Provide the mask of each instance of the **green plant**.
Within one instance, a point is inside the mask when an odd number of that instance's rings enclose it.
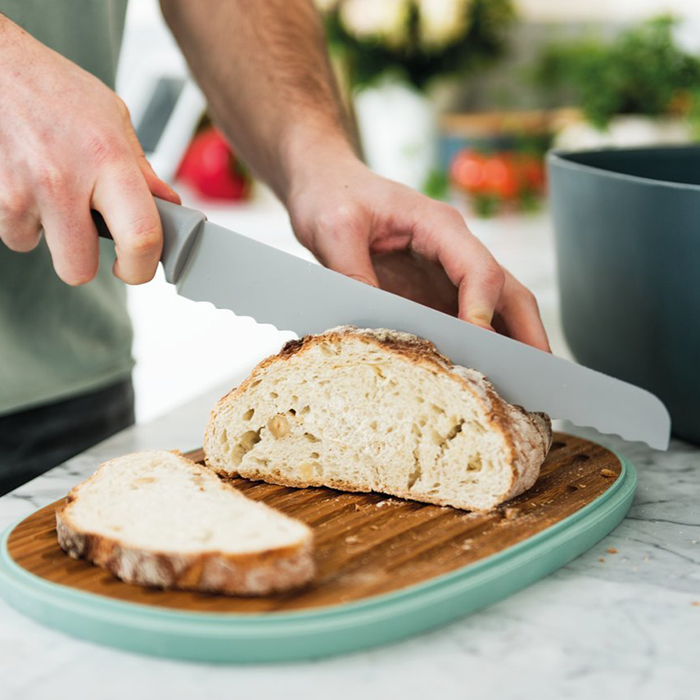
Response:
[[[621,114],[638,114],[654,116],[687,110],[700,92],[700,60],[679,48],[674,41],[673,30],[677,20],[664,14],[622,32],[610,44],[592,36],[573,42],[551,44],[544,49],[534,72],[535,82],[551,96],[573,98],[593,125],[603,130],[614,115]]]
[[[350,81],[356,87],[368,85],[386,74],[398,74],[421,90],[433,77],[459,74],[489,62],[504,54],[507,34],[515,17],[512,0],[377,0],[317,0],[325,21],[327,38],[332,51],[343,60],[348,70]]]

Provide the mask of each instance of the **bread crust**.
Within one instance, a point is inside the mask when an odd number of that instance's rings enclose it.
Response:
[[[131,547],[115,538],[83,530],[76,526],[70,516],[71,505],[79,499],[82,483],[72,489],[64,503],[56,509],[56,523],[58,542],[62,549],[73,558],[83,558],[107,570],[127,583],[154,587],[183,589],[230,595],[257,596],[297,588],[309,582],[314,577],[313,536],[308,527],[306,536],[293,546],[235,554],[215,550],[201,553],[182,553],[158,551]],[[95,479],[96,472],[87,481]],[[224,483],[227,488],[234,488]]]
[[[315,345],[329,341],[341,341],[350,336],[400,355],[416,366],[424,366],[435,372],[439,372],[458,382],[470,391],[483,407],[487,422],[492,429],[501,433],[510,453],[508,461],[511,468],[510,486],[500,499],[499,504],[524,492],[534,484],[551,445],[552,437],[551,421],[546,414],[525,411],[522,407],[510,404],[503,399],[484,375],[475,370],[455,365],[446,357],[440,353],[432,342],[408,333],[386,329],[362,329],[352,326],[339,326],[317,335],[311,335],[287,342],[279,353],[263,360],[242,383],[222,398],[213,409],[205,432],[204,447],[206,453],[209,442],[213,435],[214,425],[221,410],[232,401],[243,395],[258,378],[259,373],[273,363],[288,361],[291,357],[302,354]],[[440,505],[455,505],[471,510],[477,510],[468,504],[461,505],[436,496],[405,491],[390,494],[402,498]],[[281,479],[276,476],[269,482],[296,487],[318,486],[318,484],[303,480]],[[346,491],[367,491],[351,484],[338,482],[328,486]],[[232,472],[223,470],[211,463],[207,454],[206,464],[221,476],[230,476]],[[263,474],[255,477],[267,481]]]

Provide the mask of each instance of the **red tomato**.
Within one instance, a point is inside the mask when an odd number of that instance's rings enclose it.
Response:
[[[530,155],[504,152],[487,156],[471,150],[465,149],[456,154],[450,165],[450,175],[453,182],[462,189],[471,194],[503,201],[513,200],[524,194],[542,194],[545,186],[545,172],[542,160]]]
[[[518,159],[517,164],[521,186],[531,192],[540,193],[544,191],[545,185],[545,169],[542,159],[529,155],[521,155]]]
[[[208,197],[233,201],[238,201],[246,198],[249,190],[250,179],[238,162],[229,146],[221,134],[213,127],[208,127],[194,137],[180,165],[177,176],[203,195]]]
[[[450,172],[451,178],[457,186],[471,193],[477,193],[482,191],[484,182],[484,165],[486,161],[483,155],[470,150],[464,149],[456,154],[453,159],[450,166]]]
[[[518,179],[515,166],[513,160],[506,154],[498,154],[487,159],[483,167],[483,192],[493,195],[505,200],[512,199],[518,194]]]

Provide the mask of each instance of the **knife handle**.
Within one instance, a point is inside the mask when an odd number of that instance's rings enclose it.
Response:
[[[160,258],[164,268],[166,280],[171,283],[176,284],[203,224],[206,220],[205,215],[201,212],[155,197],[154,199],[161,221],[163,233],[163,250]],[[114,240],[101,213],[95,210],[90,211],[99,236],[106,239]]]

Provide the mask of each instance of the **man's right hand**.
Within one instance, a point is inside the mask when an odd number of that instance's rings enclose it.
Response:
[[[179,196],[153,172],[138,142],[127,109],[119,97],[96,78],[36,40],[0,14],[0,204],[0,238],[12,251],[27,252],[38,246],[43,229],[57,275],[68,284],[79,285],[93,280],[98,268],[98,237],[89,211],[94,208],[102,214],[114,238],[117,256],[113,274],[129,284],[140,284],[153,278],[162,249],[162,233],[153,195],[179,203]]]

